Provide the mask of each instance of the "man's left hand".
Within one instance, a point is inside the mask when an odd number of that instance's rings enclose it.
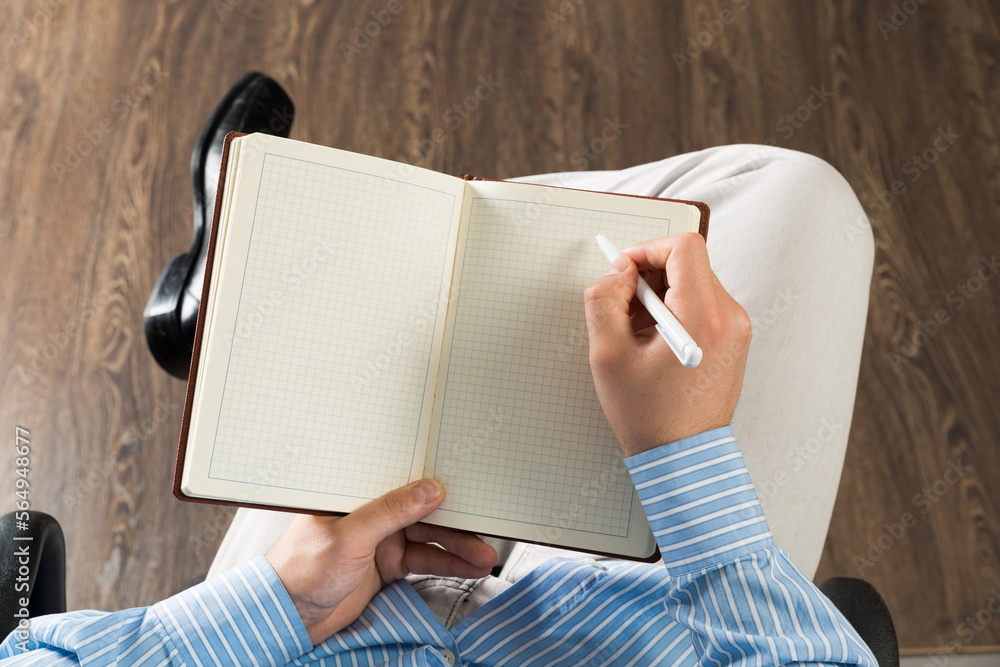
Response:
[[[444,486],[437,480],[425,479],[397,489],[363,506],[345,517],[298,516],[278,542],[266,555],[296,607],[314,645],[354,622],[384,585],[412,573],[473,578],[487,576],[498,559],[496,551],[473,534],[417,522],[431,514],[444,500]]]

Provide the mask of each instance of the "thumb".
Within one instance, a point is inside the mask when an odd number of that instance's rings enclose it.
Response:
[[[626,255],[622,255],[612,263],[608,272],[601,280],[587,288],[585,295],[585,306],[587,323],[592,352],[596,349],[616,349],[623,345],[634,337],[629,312],[630,303],[635,295],[638,275],[638,270],[634,262]]]
[[[351,534],[365,546],[374,549],[382,540],[404,528],[417,522],[431,514],[443,501],[445,493],[444,485],[440,481],[433,479],[423,479],[394,490],[364,505],[340,521],[351,523]]]

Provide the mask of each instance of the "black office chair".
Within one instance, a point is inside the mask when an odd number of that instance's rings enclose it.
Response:
[[[65,543],[62,531],[57,521],[50,515],[34,511],[8,513],[0,518],[0,549],[4,550],[0,558],[0,586],[3,593],[0,597],[0,632],[5,638],[15,629],[26,613],[29,618],[66,611]]]
[[[51,516],[38,512],[29,512],[28,529],[22,530],[17,527],[16,513],[12,512],[0,517],[0,590],[4,591],[0,607],[0,632],[4,638],[17,627],[21,593],[9,594],[19,582],[26,581],[31,592],[22,595],[29,599],[28,612],[31,617],[66,612],[65,549],[63,535],[58,522]],[[882,598],[871,584],[855,578],[840,577],[827,580],[819,588],[841,612],[871,649],[881,667],[899,667],[899,654],[895,630],[890,613]],[[29,544],[31,557],[26,565],[19,560],[15,549],[25,544]],[[14,537],[32,537],[30,541]]]
[[[871,584],[861,579],[846,577],[837,577],[826,580],[818,588],[837,608],[851,624],[869,647],[876,658],[880,667],[899,667],[899,653],[897,639],[891,615],[882,597]]]

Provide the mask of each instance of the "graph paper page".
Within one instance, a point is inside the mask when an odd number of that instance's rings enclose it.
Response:
[[[628,542],[633,556],[648,555],[652,545],[649,529],[614,437],[599,405],[589,368],[583,290],[604,275],[609,264],[593,238],[601,232],[622,247],[644,240],[698,229],[699,209],[688,205],[509,183],[469,182],[456,267],[457,299],[449,316],[428,469],[447,484],[448,494],[439,516],[454,525],[529,540],[620,553]]]
[[[427,434],[464,183],[458,179],[396,163],[272,137],[252,136],[240,141],[241,162],[222,252],[213,280],[211,329],[205,335],[195,403],[199,408],[191,427],[183,488],[190,495],[322,510],[348,511],[419,476]]]

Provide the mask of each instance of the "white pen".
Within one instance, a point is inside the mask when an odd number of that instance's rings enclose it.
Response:
[[[675,317],[640,275],[638,279],[636,294],[657,323],[656,328],[684,366],[690,368],[697,367],[702,359],[703,351],[697,345]],[[613,262],[622,254],[604,235],[596,234],[596,241],[609,261]]]

